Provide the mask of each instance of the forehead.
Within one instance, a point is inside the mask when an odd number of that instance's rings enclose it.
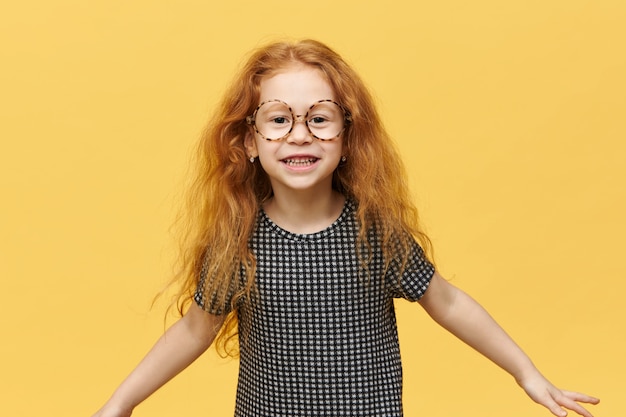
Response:
[[[275,99],[279,99],[286,102],[295,108],[309,107],[313,102],[324,99],[328,99],[337,100],[332,87],[322,72],[318,69],[308,66],[299,65],[286,68],[262,79],[260,83],[260,102]]]

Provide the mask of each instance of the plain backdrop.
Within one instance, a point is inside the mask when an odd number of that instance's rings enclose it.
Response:
[[[213,1],[29,0],[2,4],[0,16],[0,416],[88,416],[95,412],[164,330],[165,298],[151,308],[152,299],[170,276],[175,244],[170,233],[192,147],[233,74],[251,49],[276,38],[316,38],[335,48],[357,69],[373,92],[387,126],[401,150],[425,226],[434,243],[438,267],[447,278],[474,296],[491,312],[556,385],[601,396],[596,416],[617,416],[623,413],[626,340],[624,237],[626,233],[626,3],[618,0],[442,1]],[[531,402],[508,375],[437,327],[416,304],[397,302],[404,369],[406,416],[549,416],[549,412]],[[238,362],[221,359],[212,350],[136,410],[135,416],[230,416],[233,410]]]

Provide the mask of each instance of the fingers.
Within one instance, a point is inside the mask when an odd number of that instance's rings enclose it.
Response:
[[[587,395],[582,393],[569,391],[561,390],[561,393],[568,398],[572,400],[577,402],[581,402],[591,404],[597,404],[601,401],[598,398]]]
[[[562,407],[571,410],[584,417],[593,417],[591,413],[578,403],[579,402],[594,404],[598,404],[599,399],[581,393],[556,390],[558,391],[551,396],[555,402],[548,407],[554,414],[560,417],[565,417],[567,413]]]
[[[548,404],[544,404],[554,415],[559,417],[563,417],[567,416],[568,412],[563,409],[556,402],[552,402]]]

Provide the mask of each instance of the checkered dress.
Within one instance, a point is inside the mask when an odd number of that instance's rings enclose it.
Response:
[[[256,284],[259,292],[250,303],[243,303],[239,308],[240,366],[235,413],[236,417],[349,416],[402,416],[402,372],[393,299],[402,297],[415,302],[425,293],[435,269],[426,259],[421,248],[415,242],[412,256],[402,276],[398,276],[398,262],[393,262],[384,279],[380,278],[384,267],[380,248],[374,248],[369,277],[360,272],[355,243],[358,233],[354,202],[348,201],[338,219],[326,229],[317,233],[302,235],[289,232],[274,224],[262,210],[259,214],[257,228],[251,240],[251,246],[257,258]],[[207,302],[202,290],[204,278],[199,285],[195,300],[204,309],[215,314],[221,312]]]

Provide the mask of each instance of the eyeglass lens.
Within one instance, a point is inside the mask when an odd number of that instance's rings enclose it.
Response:
[[[345,119],[344,113],[341,107],[332,101],[322,101],[314,105],[310,108],[305,116],[304,121],[312,135],[321,140],[330,140],[338,137],[344,127]],[[294,117],[293,113],[288,105],[280,101],[269,101],[262,104],[258,109],[255,118],[255,125],[258,132],[267,139],[272,140],[276,140],[281,139],[288,135],[292,129],[294,124]]]

